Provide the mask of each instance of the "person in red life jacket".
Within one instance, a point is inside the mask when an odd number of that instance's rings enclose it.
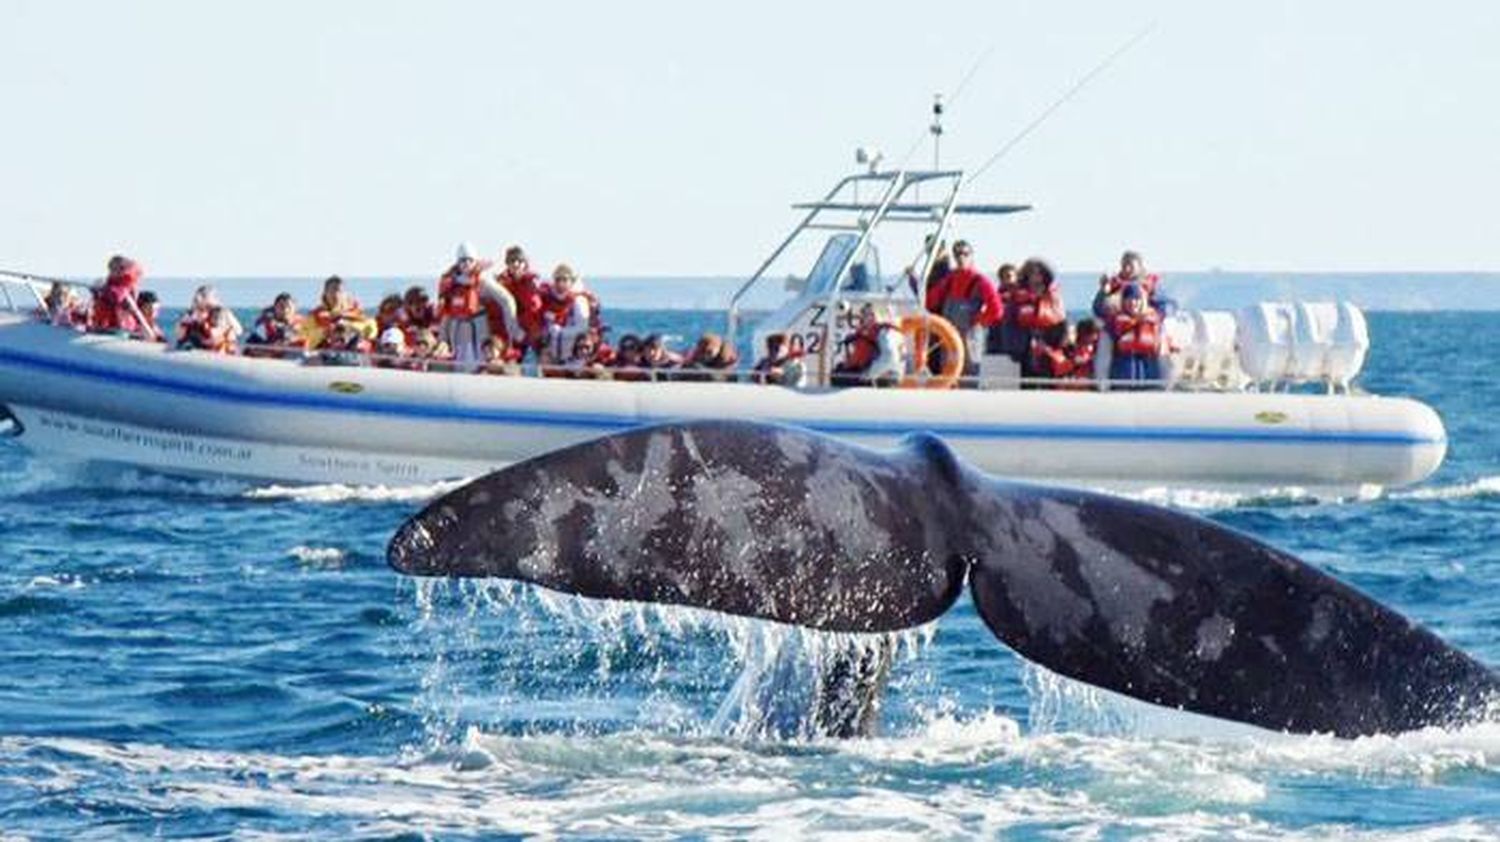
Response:
[[[358,321],[346,319],[335,321],[332,328],[324,334],[316,349],[316,358],[322,365],[333,366],[364,366],[373,350],[373,346]]]
[[[559,264],[554,271],[551,283],[541,287],[540,291],[543,340],[555,357],[566,358],[577,337],[585,333],[601,333],[604,329],[600,321],[598,299],[591,291],[585,289],[576,272],[567,264]]]
[[[1108,325],[1113,342],[1113,352],[1110,370],[1112,389],[1146,389],[1159,388],[1161,341],[1160,316],[1149,306],[1144,289],[1138,285],[1132,284],[1124,288],[1121,295],[1122,309],[1109,320]],[[1146,380],[1138,386],[1128,384]]]
[[[71,284],[60,282],[53,282],[44,300],[44,306],[36,312],[37,318],[54,326],[82,330],[89,328],[90,313]]]
[[[727,382],[735,380],[734,370],[739,362],[738,355],[733,346],[725,342],[719,335],[712,333],[705,333],[700,338],[683,363],[683,369],[695,372],[691,374],[686,374],[681,378],[686,380]]]
[[[383,336],[387,330],[393,327],[405,332],[407,325],[406,314],[404,310],[402,296],[398,294],[391,294],[382,298],[375,315],[376,334],[378,338]]]
[[[95,289],[93,304],[91,309],[89,329],[98,332],[122,332],[145,335],[137,299],[138,289],[143,273],[141,265],[135,261],[120,255],[114,255],[108,263],[108,275],[102,284]],[[155,334],[146,338],[156,338]]]
[[[1171,314],[1176,308],[1176,303],[1164,294],[1159,275],[1148,272],[1140,253],[1128,249],[1121,256],[1119,272],[1113,276],[1101,275],[1099,285],[1092,307],[1094,314],[1107,324],[1112,317],[1122,309],[1122,292],[1128,285],[1135,284],[1140,286],[1149,306],[1162,316]]]
[[[1079,389],[1092,389],[1096,374],[1095,369],[1095,361],[1101,332],[1098,322],[1092,319],[1083,319],[1073,329],[1070,343],[1067,349],[1070,371],[1068,377],[1073,382],[1066,388]]]
[[[402,324],[407,336],[408,346],[413,345],[418,331],[425,329],[436,331],[440,320],[437,309],[432,303],[426,289],[418,284],[407,288],[402,300]]]
[[[519,336],[511,336],[512,344],[524,350],[528,348],[540,351],[543,336],[541,287],[536,274],[530,270],[528,260],[523,249],[516,244],[507,249],[504,257],[505,267],[497,278],[500,284],[512,297]]]
[[[357,323],[365,322],[366,318],[358,301],[346,291],[344,281],[340,276],[334,275],[325,280],[319,302],[308,315],[320,336],[325,336],[337,326],[346,322]]]
[[[298,314],[295,301],[289,292],[281,292],[275,298],[271,306],[264,308],[257,317],[252,330],[246,340],[245,356],[261,358],[299,358],[306,345],[301,318]]]
[[[1059,285],[1049,264],[1039,258],[1025,260],[1019,272],[1019,284],[1013,295],[1010,310],[1016,328],[1026,336],[1028,350],[1038,338],[1049,345],[1061,345],[1061,334],[1056,333],[1058,327],[1066,323],[1066,312]],[[1037,356],[1029,354],[1022,361],[1022,378],[1045,378],[1049,376],[1045,367],[1036,368]]]
[[[986,346],[986,334],[989,328],[1001,322],[1006,311],[995,284],[976,270],[973,249],[966,240],[954,242],[953,251],[954,268],[934,286],[929,286],[925,303],[927,309],[953,324],[965,341],[965,362],[962,374],[965,378],[977,377],[981,358]],[[941,360],[934,360],[934,365],[941,368]],[[970,381],[967,385],[978,385]]]
[[[455,362],[471,370],[476,369],[482,361],[483,342],[491,335],[489,315],[485,305],[484,274],[490,267],[489,262],[481,260],[471,244],[464,242],[457,247],[455,261],[439,279],[437,299],[439,322],[438,334],[453,352]]]
[[[1045,384],[1035,383],[1023,383],[1023,388],[1055,388],[1058,382],[1070,378],[1073,373],[1073,362],[1071,351],[1073,338],[1067,324],[1063,323],[1049,330],[1036,334],[1032,337],[1029,351],[1031,359],[1027,367],[1034,377],[1054,381]]]
[[[852,386],[894,386],[905,372],[904,340],[897,325],[885,314],[876,310],[873,305],[866,304],[861,309],[857,319],[855,331],[842,342],[844,357],[834,368],[831,378],[833,385]]]
[[[166,342],[165,334],[159,323],[161,308],[159,297],[154,291],[147,290],[139,293],[137,301],[141,313],[142,323],[146,329],[142,333],[142,338],[147,341],[162,343]]]

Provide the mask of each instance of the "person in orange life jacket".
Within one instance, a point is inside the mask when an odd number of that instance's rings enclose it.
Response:
[[[36,314],[38,318],[54,326],[84,330],[88,328],[90,316],[89,311],[71,285],[60,282],[53,282],[44,300],[44,305]]]
[[[363,366],[372,350],[371,343],[365,334],[355,322],[346,319],[337,321],[330,331],[326,333],[318,347],[318,357],[323,365],[338,366]]]
[[[1095,378],[1095,361],[1100,334],[1099,324],[1094,319],[1084,319],[1077,324],[1071,346],[1068,350],[1071,371],[1069,377],[1075,380],[1092,382]]]
[[[482,345],[490,334],[488,315],[484,303],[483,274],[489,267],[488,262],[481,261],[472,245],[464,241],[457,247],[455,261],[439,279],[437,301],[440,318],[438,332],[443,341],[452,349],[455,361],[464,367],[475,368],[482,360]]]
[[[570,356],[565,365],[567,376],[585,379],[611,379],[608,364],[612,355],[606,347],[602,346],[594,332],[586,331],[576,336],[573,344]]]
[[[904,373],[904,340],[897,325],[886,315],[870,304],[865,304],[859,312],[854,333],[845,338],[841,344],[845,357],[835,365],[831,378],[833,385],[850,386],[893,386]]]
[[[974,269],[974,256],[972,248],[967,241],[961,240],[954,243],[953,250],[954,268],[934,286],[929,286],[925,304],[928,311],[942,316],[956,328],[965,341],[965,362],[962,373],[965,378],[978,376],[980,359],[986,346],[986,332],[991,326],[1001,323],[1005,309],[994,283]]]
[[[345,290],[344,280],[335,274],[325,280],[319,303],[309,314],[309,318],[326,334],[339,324],[349,322],[361,322],[366,319],[358,301]]]
[[[1054,330],[1066,322],[1066,312],[1062,299],[1060,287],[1050,266],[1042,259],[1032,258],[1024,263],[1019,273],[1019,286],[1012,296],[1011,312],[1018,330],[1023,331],[1027,337],[1029,349],[1032,339]],[[1036,357],[1029,354],[1022,362],[1022,374],[1024,378],[1048,377],[1047,372],[1035,368]]]
[[[179,322],[176,331],[176,346],[180,349],[192,349],[222,351],[236,347],[244,329],[230,310],[222,305],[213,286],[204,284],[195,291],[189,310]]]
[[[1031,339],[1029,353],[1031,358],[1026,369],[1033,372],[1033,377],[1056,381],[1064,380],[1072,375],[1073,365],[1071,350],[1074,339],[1070,324],[1064,322],[1049,329],[1034,333]],[[1023,388],[1054,388],[1056,383],[1022,383]]]
[[[416,330],[416,338],[410,345],[411,366],[414,370],[429,371],[452,371],[453,367],[450,362],[451,355],[447,346],[440,341],[435,331],[425,328]]]
[[[89,329],[98,332],[123,331],[129,333],[146,335],[137,300],[138,288],[144,269],[135,261],[120,255],[115,255],[108,261],[108,275],[102,284],[95,288],[93,304],[90,313]],[[156,333],[145,338],[156,338]]]
[[[1124,289],[1132,283],[1141,286],[1149,306],[1161,316],[1169,315],[1176,310],[1176,303],[1164,294],[1159,276],[1146,270],[1143,259],[1140,254],[1132,250],[1126,250],[1121,256],[1119,272],[1113,276],[1101,275],[1099,285],[1092,307],[1094,314],[1107,324],[1111,317],[1122,309],[1122,294]]]
[[[1017,325],[1015,311],[1016,297],[1020,287],[1018,269],[1013,263],[1004,263],[996,270],[997,286],[1003,309],[1002,319],[997,327],[987,332],[986,354],[1005,354],[1019,363],[1028,350],[1029,334]]]
[[[540,288],[543,340],[549,345],[554,356],[563,359],[571,357],[570,351],[578,336],[590,332],[599,332],[602,328],[599,322],[597,297],[583,288],[576,272],[567,264],[560,264],[555,268],[551,283]]]
[[[271,305],[260,312],[246,341],[245,356],[268,358],[296,358],[301,356],[301,349],[307,344],[302,332],[302,321],[296,310],[296,304],[290,293],[283,292],[278,294]]]
[[[516,335],[511,335],[511,344],[524,351],[529,347],[539,352],[542,340],[542,301],[540,284],[537,275],[530,270],[528,260],[523,249],[517,245],[513,245],[505,252],[505,268],[497,278],[501,286],[510,294],[513,299],[518,330]]]
[[[1138,285],[1132,284],[1124,288],[1121,295],[1121,311],[1113,316],[1107,324],[1114,343],[1110,374],[1113,389],[1137,388],[1159,388],[1154,382],[1160,379],[1159,359],[1161,346],[1160,317],[1149,305],[1145,291]],[[1118,384],[1123,381],[1154,381],[1140,386],[1123,386]]]
[[[639,363],[641,368],[652,370],[648,377],[654,380],[669,380],[675,378],[663,373],[667,370],[679,368],[682,362],[681,356],[667,348],[664,338],[659,334],[651,334],[642,341]]]

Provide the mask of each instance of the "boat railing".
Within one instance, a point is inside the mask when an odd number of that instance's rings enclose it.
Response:
[[[46,307],[46,289],[55,283],[87,291],[89,285],[72,280],[34,275],[32,274],[0,270],[0,304],[7,312],[22,313],[30,313]]]

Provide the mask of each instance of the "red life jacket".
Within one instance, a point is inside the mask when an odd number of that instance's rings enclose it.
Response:
[[[537,275],[529,271],[517,276],[508,269],[499,276],[500,284],[514,297],[517,311],[517,319],[529,342],[536,340],[541,335],[543,302],[541,291],[537,281]]]
[[[260,337],[264,344],[282,346],[300,346],[306,342],[300,335],[300,317],[294,315],[290,321],[277,320],[273,308],[267,308],[261,312],[257,320],[255,333]]]
[[[1040,295],[1029,289],[1018,291],[1025,294],[1015,296],[1013,310],[1015,323],[1024,330],[1037,331],[1045,330],[1063,322],[1066,317],[1055,284]]]
[[[1054,346],[1044,342],[1039,337],[1032,340],[1031,349],[1032,356],[1036,369],[1044,373],[1049,377],[1059,379],[1068,377],[1074,373],[1074,364],[1068,353],[1066,348]]]
[[[472,319],[485,310],[481,293],[481,275],[489,266],[488,262],[476,261],[473,268],[464,276],[465,280],[461,284],[460,275],[456,266],[450,269],[440,278],[438,288],[438,309],[440,318]]]
[[[1069,354],[1073,377],[1081,379],[1094,379],[1094,361],[1097,349],[1097,342],[1086,344],[1076,343],[1069,348]]]
[[[348,297],[345,309],[337,311],[332,310],[325,304],[321,302],[309,315],[325,334],[338,322],[344,320],[362,320],[364,316],[358,301]]]
[[[125,304],[127,300],[134,301],[142,271],[139,264],[131,263],[121,271],[110,275],[103,286],[95,291],[90,326],[93,330],[106,331],[122,330],[132,333],[140,327]]]
[[[883,322],[862,326],[846,341],[849,345],[842,368],[846,371],[861,372],[868,370],[878,357],[880,349],[880,337],[883,331],[896,329],[894,325]]]
[[[561,297],[557,296],[552,286],[548,284],[541,287],[541,297],[544,322],[548,321],[560,327],[570,326],[574,305],[580,296],[588,302],[589,312],[589,327],[597,329],[601,326],[599,300],[592,291],[585,289],[576,289]]]
[[[1111,333],[1114,338],[1114,351],[1116,355],[1142,357],[1155,357],[1160,355],[1160,340],[1159,319],[1154,312],[1148,310],[1137,317],[1124,313],[1117,314],[1111,322]]]

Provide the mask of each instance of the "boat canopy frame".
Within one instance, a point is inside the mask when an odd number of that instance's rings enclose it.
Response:
[[[793,209],[807,213],[734,294],[728,307],[726,332],[729,343],[738,341],[744,298],[763,280],[769,270],[802,235],[812,231],[834,231],[858,234],[858,240],[838,264],[825,298],[828,313],[838,312],[842,280],[854,262],[867,252],[873,233],[884,223],[922,224],[933,228],[924,238],[919,267],[915,266],[918,302],[925,301],[927,280],[957,215],[991,216],[1006,215],[1031,210],[1031,204],[965,203],[959,200],[967,181],[963,169],[906,170],[872,170],[841,177],[820,200],[792,204]],[[938,199],[924,202],[917,195],[922,185],[937,185]],[[873,201],[861,201],[858,190],[863,186],[876,186],[879,197]],[[828,354],[835,343],[823,342],[823,353]]]

